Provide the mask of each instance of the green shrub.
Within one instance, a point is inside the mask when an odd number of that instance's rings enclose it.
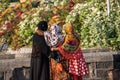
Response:
[[[120,15],[120,5],[118,1],[115,1],[111,2],[110,7],[111,5],[111,11],[109,15],[107,13],[107,9],[106,2],[103,1],[105,0],[91,0],[93,1],[83,4],[76,4],[73,11],[67,16],[66,21],[67,22],[72,22],[75,27],[77,32],[78,32],[81,37],[82,47],[85,48],[109,48],[113,50],[119,50],[120,48],[120,17],[119,19]]]

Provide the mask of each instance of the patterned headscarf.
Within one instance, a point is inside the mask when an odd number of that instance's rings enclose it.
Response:
[[[47,44],[51,47],[57,47],[64,39],[64,37],[62,33],[61,27],[55,24],[50,27],[50,32],[44,32],[44,36]]]

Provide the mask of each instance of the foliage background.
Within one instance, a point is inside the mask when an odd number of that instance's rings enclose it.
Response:
[[[69,13],[69,14],[66,19],[66,22],[72,22],[76,28],[76,30],[79,34],[81,36],[82,44],[81,46],[85,48],[109,48],[113,50],[119,50],[120,48],[120,18],[119,20],[120,14],[120,4],[117,0],[111,1],[110,8],[111,6],[111,11],[109,15],[107,13],[107,8],[105,3],[104,0],[91,0],[93,1],[83,4],[76,4],[73,11]]]
[[[76,33],[77,31],[81,38],[81,47],[84,48],[109,48],[112,50],[120,50],[120,11],[120,2],[117,0],[110,0],[110,11],[111,11],[109,15],[107,13],[107,9],[106,0],[92,0],[82,1],[82,3],[78,0],[74,0],[75,4],[72,11],[68,11],[69,3],[70,0],[51,0],[51,2],[49,2],[46,0],[41,0],[40,5],[39,7],[32,8],[28,11],[23,13],[21,17],[25,19],[20,22],[19,24],[18,22],[19,28],[16,28],[17,32],[17,34],[14,34],[10,33],[9,36],[10,38],[7,38],[9,45],[14,48],[19,46],[21,47],[28,46],[26,47],[31,47],[32,41],[32,36],[36,28],[37,23],[42,20],[46,20],[49,21],[52,16],[52,7],[55,6],[59,7],[59,13],[63,20],[64,18],[65,22],[65,23],[70,22],[74,25],[76,31]],[[11,42],[11,37],[12,39],[17,41],[12,41]],[[1,38],[5,38],[4,36]],[[16,42],[18,43],[13,43]]]

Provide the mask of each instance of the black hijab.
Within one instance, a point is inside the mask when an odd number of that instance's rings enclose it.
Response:
[[[46,21],[40,21],[37,26],[38,26],[38,29],[44,31],[46,31],[48,27],[48,25]]]

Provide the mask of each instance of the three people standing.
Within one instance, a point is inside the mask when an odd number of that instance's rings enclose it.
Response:
[[[59,51],[62,56],[66,58],[65,59],[69,61],[69,64],[67,64],[69,67],[69,72],[68,70],[67,74],[72,74],[71,77],[67,77],[70,79],[62,79],[63,80],[82,80],[82,76],[87,74],[88,73],[85,61],[82,54],[81,49],[78,47],[77,51],[75,51],[71,53],[71,50],[70,52],[65,50],[64,47],[60,47],[64,44],[62,44],[57,48],[51,48],[50,50],[50,48],[47,43],[45,39],[45,35],[44,31],[47,31],[48,25],[46,21],[41,21],[40,23],[39,21],[38,27],[38,31],[40,32],[36,32],[33,36],[33,45],[32,49],[31,64],[31,79],[29,80],[50,80],[50,71],[49,58],[55,58],[53,57],[49,57],[55,54],[51,54],[51,50],[56,50]],[[74,29],[69,27],[67,29],[68,33]],[[55,78],[52,79],[55,80],[62,80],[57,78]],[[70,39],[68,39],[65,35],[65,41]],[[63,66],[59,66],[57,67],[61,67]],[[76,46],[75,44],[74,47]]]

